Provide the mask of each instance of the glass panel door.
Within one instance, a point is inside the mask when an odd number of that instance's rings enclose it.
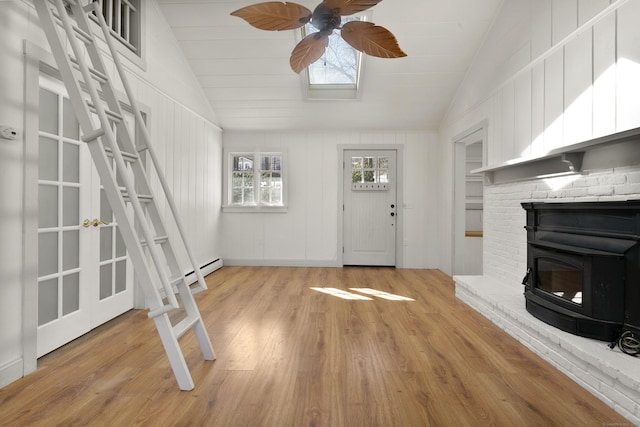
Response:
[[[80,139],[79,124],[61,83],[44,75],[40,78],[39,138],[38,247],[38,357],[59,347],[133,307],[132,275],[123,240],[101,186],[87,146]]]
[[[90,275],[82,258],[88,247],[87,236],[83,234],[79,214],[82,204],[87,202],[83,198],[87,178],[82,170],[80,162],[81,143],[79,139],[79,126],[68,99],[45,84],[40,89],[39,131],[38,232],[38,356],[45,354],[58,346],[60,342],[66,342],[89,330],[90,313],[83,304],[89,295],[80,285]]]

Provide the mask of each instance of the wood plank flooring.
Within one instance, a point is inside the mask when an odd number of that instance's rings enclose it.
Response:
[[[203,361],[191,332],[181,342],[197,388],[190,392],[179,391],[152,322],[146,318],[146,311],[131,311],[39,360],[38,371],[0,390],[0,425],[5,426],[325,426],[572,426],[630,425],[626,420],[454,297],[453,280],[437,270],[400,270],[389,268],[296,268],[226,267],[206,277],[210,290],[196,295],[218,357],[214,362]],[[350,288],[368,288],[414,299],[410,301],[387,300],[373,295],[370,300],[348,300],[310,288],[336,288],[366,297]]]

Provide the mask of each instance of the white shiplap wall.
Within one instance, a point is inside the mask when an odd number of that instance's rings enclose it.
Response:
[[[636,24],[640,18],[640,2],[632,0],[512,0],[506,2],[458,93],[440,130],[440,144],[442,159],[441,179],[443,183],[441,195],[443,224],[441,238],[443,249],[440,264],[444,271],[451,272],[449,237],[452,225],[450,219],[452,178],[449,171],[452,163],[452,137],[487,119],[489,133],[487,167],[522,157],[540,156],[552,149],[640,126],[640,85],[637,78],[640,72],[640,39]]]
[[[221,132],[215,124],[216,118],[201,90],[165,20],[154,1],[148,1],[147,6],[147,54],[145,71],[127,62],[131,82],[147,112],[151,134],[164,170],[170,174],[170,182],[197,261],[205,264],[220,257],[219,233],[220,211],[220,174],[222,138]],[[36,301],[23,301],[28,285],[24,278],[34,274],[30,271],[23,271],[24,267],[34,265],[26,262],[34,256],[23,252],[24,219],[38,214],[33,212],[24,212],[23,207],[34,205],[33,198],[38,196],[24,192],[23,170],[33,162],[33,158],[24,158],[24,139],[14,141],[0,140],[0,234],[0,380],[1,387],[35,368],[35,352],[25,354],[36,334],[36,330],[23,330],[24,304],[36,304]],[[17,127],[24,136],[23,124],[28,113],[24,98],[25,84],[24,41],[35,48],[26,49],[32,55],[40,50],[48,50],[48,44],[39,26],[37,14],[28,0],[0,1],[0,62],[2,69],[0,76],[0,123]],[[181,252],[181,262],[185,270],[189,269]]]
[[[466,80],[490,89],[471,99],[469,90],[460,90],[467,98],[457,98],[441,131],[442,159],[449,159],[450,137],[485,118],[489,123],[489,166],[528,156],[541,156],[549,150],[640,126],[640,85],[637,78],[640,70],[640,33],[636,30],[640,17],[640,2],[633,0],[514,0],[505,4],[504,13],[495,23],[494,32],[511,27],[511,22],[523,22],[521,17],[530,17],[519,33],[515,31],[514,44],[497,55],[495,39],[490,34]],[[526,248],[525,215],[519,203],[526,201],[590,201],[640,198],[639,164],[589,170],[588,175],[490,185],[485,188],[484,276],[476,276],[468,283],[492,285],[474,300],[490,301],[485,309],[478,309],[500,326],[516,318],[511,314],[498,314],[506,297],[496,288],[517,289],[513,296],[521,293],[519,284],[526,269]],[[600,377],[596,369],[587,369],[588,375],[561,361],[571,360],[577,366],[590,367],[591,360],[570,353],[556,352],[557,348],[571,348],[570,338],[565,341],[561,332],[551,340],[537,340],[543,328],[531,331],[520,326],[506,330],[531,348],[631,421],[638,422],[637,387],[628,388],[629,379],[623,374],[603,386],[588,379],[590,374]],[[486,70],[496,66],[514,71],[500,80],[492,79]],[[616,368],[615,354],[607,349],[600,357],[600,365]],[[448,218],[447,203],[443,203],[443,218]],[[520,308],[525,304],[522,298],[513,303]],[[525,313],[527,323],[543,323],[530,321],[532,317]],[[479,288],[470,288],[474,292],[480,294]],[[444,222],[445,234],[450,225]]]
[[[257,133],[225,132],[224,149],[253,148],[284,150],[287,156],[289,183],[289,208],[287,213],[223,213],[222,224],[223,253],[225,264],[276,265],[337,265],[338,207],[338,164],[338,145],[356,145],[369,146],[395,144],[404,147],[404,171],[400,171],[404,181],[404,208],[398,213],[404,216],[404,263],[400,267],[433,268],[437,266],[437,246],[430,237],[437,234],[436,216],[437,206],[428,202],[434,198],[437,187],[437,135],[432,132],[324,132]]]

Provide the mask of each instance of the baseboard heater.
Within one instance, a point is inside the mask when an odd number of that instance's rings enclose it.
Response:
[[[223,266],[223,262],[221,258],[218,258],[214,260],[201,266],[200,269],[203,276],[205,276],[217,270]],[[191,271],[185,274],[185,278],[188,284],[192,284],[197,282],[197,278],[195,274],[195,271],[191,270]]]

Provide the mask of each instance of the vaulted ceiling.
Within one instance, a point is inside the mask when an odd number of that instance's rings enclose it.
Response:
[[[414,130],[437,129],[456,93],[503,0],[384,0],[372,8],[371,21],[390,30],[408,56],[404,58],[386,59],[364,56],[359,99],[340,101],[309,101],[304,99],[302,78],[289,68],[289,55],[297,42],[293,31],[268,32],[256,29],[237,17],[229,16],[232,11],[264,0],[158,0],[161,7],[223,128],[229,130],[387,130],[391,129]],[[312,11],[320,0],[296,0]]]

